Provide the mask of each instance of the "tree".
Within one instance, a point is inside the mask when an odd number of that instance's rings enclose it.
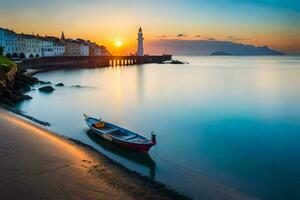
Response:
[[[3,56],[4,49],[1,45],[0,48],[0,56]]]

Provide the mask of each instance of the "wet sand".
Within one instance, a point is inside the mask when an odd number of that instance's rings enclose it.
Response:
[[[0,108],[0,195],[0,199],[102,199],[184,199],[185,197],[180,195],[173,191],[169,190],[163,185],[152,181],[126,169],[100,154],[85,148],[73,142],[56,135],[26,120],[20,118]]]

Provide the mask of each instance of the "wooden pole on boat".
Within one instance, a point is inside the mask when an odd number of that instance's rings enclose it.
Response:
[[[153,144],[156,144],[156,136],[155,132],[151,132],[151,140]]]

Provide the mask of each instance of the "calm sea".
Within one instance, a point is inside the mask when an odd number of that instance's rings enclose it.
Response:
[[[300,199],[300,57],[285,56],[275,57],[180,57],[176,58],[190,63],[185,65],[153,64],[134,66],[113,67],[98,69],[68,70],[54,71],[36,75],[41,80],[50,81],[54,84],[63,82],[66,87],[59,87],[51,94],[45,94],[35,90],[28,93],[33,99],[19,104],[18,108],[39,119],[51,123],[51,129],[62,135],[76,139],[88,144],[127,167],[151,178],[166,184],[171,188],[197,199],[239,199],[243,198],[272,199]],[[82,112],[122,126],[150,138],[150,132],[154,130],[157,134],[158,146],[150,151],[149,155],[140,154],[122,149],[99,138],[89,131],[84,122]]]

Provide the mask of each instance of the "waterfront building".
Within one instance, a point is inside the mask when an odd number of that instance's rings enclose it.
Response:
[[[86,40],[80,39],[79,38],[75,40],[71,39],[67,39],[63,40],[63,42],[65,46],[65,51],[64,56],[89,56],[89,42],[85,41]],[[63,39],[64,35],[62,32],[62,37]]]
[[[89,56],[102,56],[104,53],[102,49],[102,47],[97,44],[93,42],[88,41],[89,49]]]
[[[26,51],[26,40],[22,37],[19,36],[21,35],[17,35],[17,50],[16,52],[12,54],[14,58],[16,58],[25,59],[26,57],[25,53]]]
[[[53,52],[54,56],[63,56],[65,51],[65,47],[63,42],[57,38],[57,39],[53,41]]]
[[[37,58],[41,57],[42,52],[41,48],[43,40],[41,40],[39,36],[37,36],[29,34],[23,34],[23,33],[18,36],[20,37],[24,40],[25,48],[24,50],[25,58]]]
[[[100,46],[96,44],[95,48],[94,49],[94,55],[97,56],[102,56],[102,50]]]
[[[138,56],[142,56],[144,55],[143,40],[144,40],[143,36],[143,32],[141,27],[140,26],[138,33],[138,37],[137,41],[138,40],[137,55]]]
[[[80,43],[80,56],[89,56],[89,45],[84,43]]]
[[[11,30],[7,29],[0,28],[0,44],[4,49],[4,54],[6,57],[13,58],[23,58],[21,59],[28,58],[32,58],[36,57],[36,58],[41,56],[41,53],[39,45],[40,45],[40,40],[33,35],[23,34],[18,34]]]
[[[71,39],[65,39],[64,41],[65,47],[65,51],[64,56],[80,56],[81,50],[81,46],[79,42],[75,40]]]
[[[6,56],[12,58],[14,55],[16,58],[18,49],[17,44],[17,34],[12,30],[0,28],[0,47],[1,45],[4,49],[4,50],[3,54]]]
[[[53,45],[53,41],[43,37],[40,37],[41,43],[40,42],[41,47],[40,45],[41,51],[41,57],[47,57],[54,56]]]
[[[64,45],[59,38],[51,37],[42,37],[38,35],[28,34],[23,34],[25,33],[18,34],[13,31],[8,29],[0,28],[0,44],[4,49],[4,55],[10,58],[18,58],[22,59],[29,58],[35,58],[53,56],[63,56],[65,49]]]
[[[76,39],[76,40],[80,45],[80,56],[89,56],[89,42],[79,38]]]
[[[51,36],[47,36],[46,35],[45,40],[48,41],[49,46],[48,46],[46,46],[46,51],[48,47],[48,50],[50,50],[50,53],[47,55],[41,55],[44,56],[63,56],[65,52],[65,47],[63,41],[62,42],[59,38]],[[43,52],[43,49],[42,50]]]
[[[101,45],[100,44],[101,51],[101,55],[104,56],[111,56],[111,53],[107,50],[105,46]]]
[[[60,38],[51,36],[47,36],[43,37],[38,35],[30,34],[23,34],[25,33],[18,34],[11,30],[7,29],[0,28],[0,44],[4,49],[4,55],[11,58],[15,58],[26,59],[43,57],[60,56],[94,56],[111,55],[104,46],[101,46],[93,42],[87,41],[80,39],[72,40],[74,39],[66,39],[63,31]]]

